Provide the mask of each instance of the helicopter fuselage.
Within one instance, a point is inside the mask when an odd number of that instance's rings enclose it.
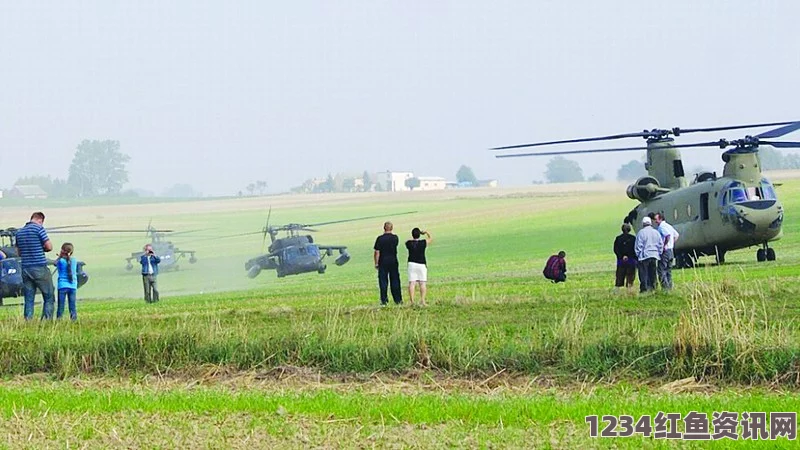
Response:
[[[681,234],[675,245],[675,252],[696,255],[715,255],[724,257],[724,252],[760,245],[779,239],[782,235],[783,208],[776,195],[772,184],[767,178],[761,178],[755,182],[746,182],[728,177],[711,177],[674,191],[664,193],[642,203],[629,213],[628,219],[637,231],[641,226],[641,219],[650,213],[661,213],[665,218]]]

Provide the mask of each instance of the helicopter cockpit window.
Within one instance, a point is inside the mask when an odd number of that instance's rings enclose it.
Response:
[[[773,186],[768,180],[764,179],[761,182],[762,199],[769,200],[773,200],[777,199],[777,197]]]
[[[743,202],[748,200],[747,194],[743,188],[734,188],[729,190],[730,196],[730,203],[736,203]]]
[[[308,246],[306,247],[305,248],[308,255],[319,257],[319,251],[317,247],[315,246]]]

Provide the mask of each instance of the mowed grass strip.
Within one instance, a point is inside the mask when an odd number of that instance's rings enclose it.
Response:
[[[589,438],[589,429],[583,418],[588,415],[656,415],[659,411],[686,414],[693,410],[710,414],[716,411],[755,412],[791,411],[800,399],[796,393],[758,391],[676,394],[633,385],[567,390],[544,389],[530,394],[512,394],[502,391],[493,395],[478,395],[453,391],[411,394],[391,392],[391,384],[384,394],[366,393],[357,385],[349,385],[347,390],[322,386],[300,391],[277,391],[242,388],[232,391],[227,389],[170,387],[166,389],[128,383],[96,389],[77,388],[68,382],[24,382],[0,389],[0,412],[4,419],[0,429],[10,443],[25,443],[16,427],[24,423],[29,444],[45,439],[53,443],[97,443],[137,445],[189,445],[206,442],[205,446],[245,445],[250,437],[261,437],[250,444],[260,448],[267,443],[332,446],[372,443],[382,446],[403,443],[407,446],[467,446],[508,445],[565,448],[571,445],[591,446],[661,446],[666,444],[652,439],[637,437],[605,441]]]

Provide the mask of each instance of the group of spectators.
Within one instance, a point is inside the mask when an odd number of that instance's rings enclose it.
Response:
[[[613,249],[617,259],[616,263],[615,284],[616,288],[626,287],[632,291],[638,270],[640,285],[640,294],[656,290],[656,279],[660,283],[661,289],[667,292],[673,288],[672,275],[671,270],[674,258],[674,247],[680,235],[674,227],[670,225],[660,213],[651,213],[642,219],[642,226],[635,236],[631,234],[632,228],[629,223],[624,223],[621,228],[622,233],[615,238]],[[566,253],[561,251],[557,254],[551,255],[548,259],[543,270],[544,277],[554,283],[565,282],[567,278]]]
[[[662,290],[668,291],[673,288],[672,275],[671,270],[674,258],[674,247],[680,235],[674,227],[670,225],[660,213],[651,213],[642,219],[642,226],[635,236],[631,235],[631,225],[627,223],[622,225],[622,233],[614,240],[614,252],[617,258],[617,264],[615,286],[619,288],[626,286],[629,290],[633,290],[633,286],[638,269],[640,285],[640,293],[655,291],[657,279]]]
[[[61,319],[67,306],[71,320],[77,320],[77,292],[80,274],[80,262],[73,257],[74,245],[68,242],[63,243],[57,258],[53,261],[47,259],[46,254],[53,250],[53,245],[44,227],[45,215],[41,212],[33,212],[29,222],[15,233],[16,250],[21,262],[24,303],[23,313],[25,320],[32,320],[34,313],[34,303],[37,290],[42,294],[43,304],[41,319],[46,320],[56,318]],[[159,298],[156,281],[160,259],[154,252],[152,246],[149,244],[144,247],[144,253],[140,258],[143,280],[145,301],[150,303],[158,302]],[[55,265],[58,276],[56,286],[53,282],[53,275],[50,271],[50,265]],[[8,256],[0,250],[0,260]]]

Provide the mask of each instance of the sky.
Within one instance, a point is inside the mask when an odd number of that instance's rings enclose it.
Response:
[[[337,173],[394,170],[452,179],[462,163],[471,167],[479,178],[496,178],[505,186],[525,185],[542,178],[548,158],[496,159],[489,147],[680,126],[685,128],[800,119],[800,92],[791,89],[800,73],[800,2],[766,0],[757,2],[705,1],[472,1],[206,1],[190,0],[118,2],[84,0],[24,1],[0,0],[0,160],[5,186],[22,176],[39,174],[65,178],[76,146],[84,139],[119,139],[122,151],[130,156],[128,187],[159,192],[177,183],[188,183],[205,195],[232,195],[257,179],[267,181],[270,192],[283,192],[307,179]],[[574,157],[587,177],[597,172],[612,180],[621,164],[644,156],[643,152]],[[697,165],[722,171],[718,149],[684,151],[687,172]],[[746,132],[682,137],[683,142],[743,137]]]

